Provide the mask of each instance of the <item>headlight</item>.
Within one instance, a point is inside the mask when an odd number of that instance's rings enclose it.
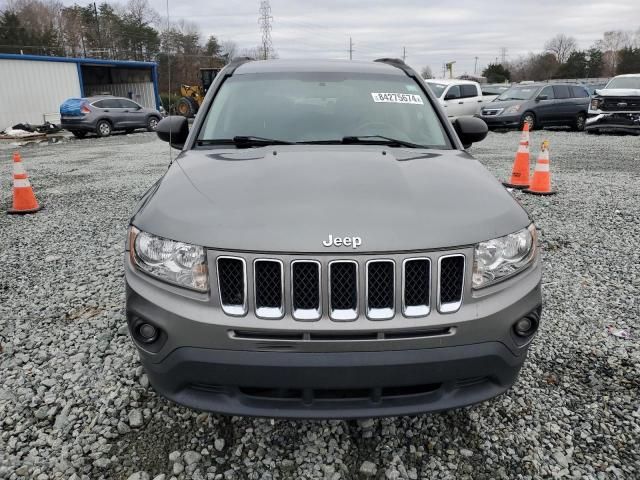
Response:
[[[504,279],[526,268],[533,260],[537,251],[537,235],[535,227],[532,223],[529,227],[508,235],[480,243],[476,245],[474,257],[473,284],[474,289],[482,288]]]
[[[521,105],[514,105],[507,107],[503,112],[503,114],[514,114],[519,112],[521,107]]]
[[[590,107],[591,110],[598,110],[600,105],[600,100],[596,98],[595,98],[591,100]]]
[[[175,241],[156,236],[139,230],[131,225],[130,230],[130,253],[132,261],[137,267],[152,276],[164,281],[195,290],[204,292],[208,290],[208,271],[205,251],[203,247]]]

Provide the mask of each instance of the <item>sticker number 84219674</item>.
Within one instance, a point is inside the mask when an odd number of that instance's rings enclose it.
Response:
[[[423,105],[423,100],[420,95],[403,93],[380,93],[372,92],[371,94],[374,102],[379,103],[389,103],[412,104]]]

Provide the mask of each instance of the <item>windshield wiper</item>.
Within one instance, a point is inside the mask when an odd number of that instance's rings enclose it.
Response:
[[[238,147],[266,146],[269,145],[290,145],[294,143],[292,142],[255,136],[235,136],[230,139],[205,139],[197,140],[197,145],[201,146],[205,145],[226,144],[232,144]]]
[[[363,136],[347,136],[343,137],[342,142],[344,144],[363,143],[382,144],[390,146],[398,146],[410,148],[425,148],[425,146],[406,141],[380,135],[367,135]]]

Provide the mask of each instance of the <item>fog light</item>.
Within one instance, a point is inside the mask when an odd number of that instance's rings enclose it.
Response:
[[[158,330],[154,326],[147,323],[144,323],[138,327],[138,333],[142,342],[146,343],[152,343],[157,337]]]
[[[529,316],[519,319],[514,325],[514,331],[518,336],[523,337],[527,337],[531,335],[536,331],[538,323],[534,318]]]

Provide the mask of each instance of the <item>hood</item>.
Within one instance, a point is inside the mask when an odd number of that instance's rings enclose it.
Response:
[[[467,245],[510,233],[528,225],[528,215],[494,177],[478,162],[464,152],[385,148],[374,146],[315,146],[295,145],[237,150],[190,150],[180,155],[131,222],[140,229],[168,238],[219,249],[298,253],[305,252],[355,252],[351,247],[324,247],[322,243],[330,237],[360,237],[363,241],[357,253],[432,249]]]
[[[526,103],[529,100],[508,100],[502,101],[494,100],[485,104],[482,108],[490,109],[505,108],[509,107],[513,105],[518,105]]]
[[[598,93],[597,96],[604,97],[640,97],[640,89],[598,89]]]

